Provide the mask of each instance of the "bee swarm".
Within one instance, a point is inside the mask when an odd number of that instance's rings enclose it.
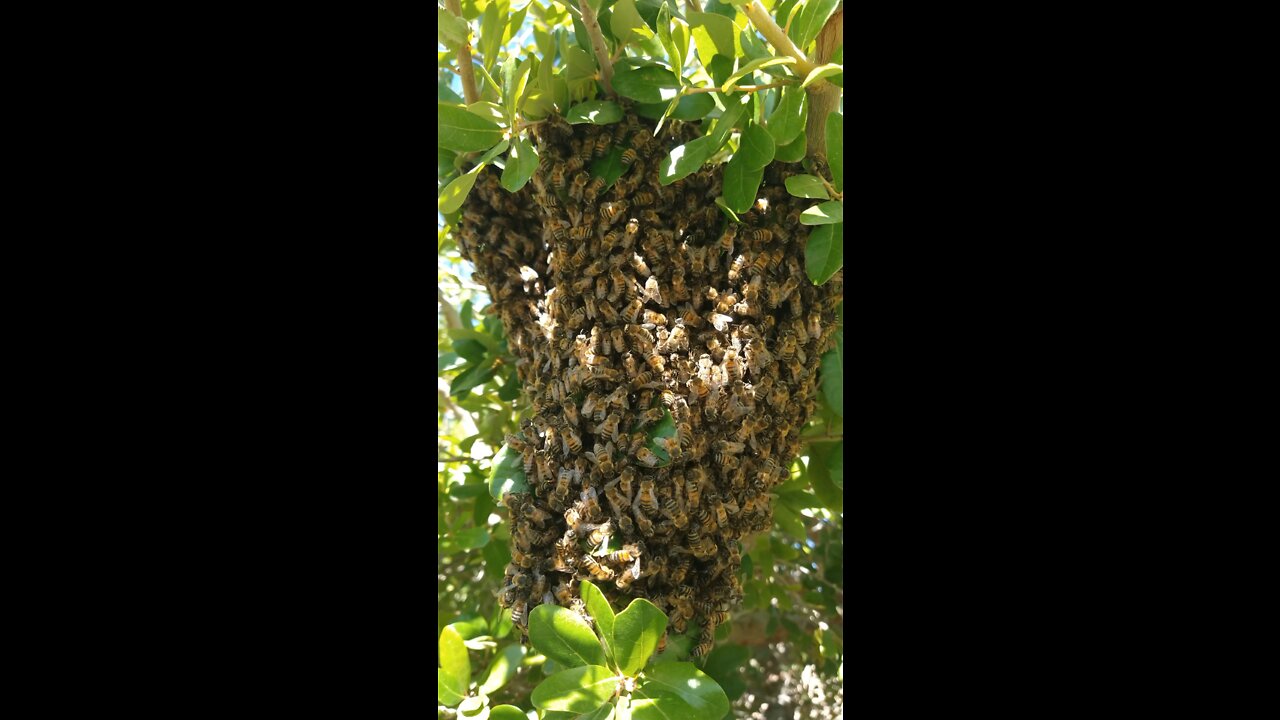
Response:
[[[499,186],[498,172],[483,170],[463,209],[458,242],[501,316],[533,414],[507,443],[521,454],[531,492],[505,496],[511,517],[513,559],[499,600],[523,631],[530,609],[543,602],[583,610],[578,580],[590,579],[618,606],[631,597],[647,597],[667,614],[676,633],[698,618],[703,630],[695,655],[710,652],[715,627],[742,598],[740,538],[772,527],[771,488],[788,478],[788,466],[800,449],[800,432],[813,411],[818,362],[836,326],[834,311],[842,295],[842,270],[823,287],[813,287],[803,272],[807,231],[798,221],[803,204],[786,193],[782,181],[798,167],[774,164],[767,168],[756,206],[732,224],[714,203],[722,193],[722,167],[705,168],[669,186],[659,185],[658,168],[673,147],[698,136],[694,127],[673,122],[655,139],[651,125],[630,114],[616,125],[573,127],[554,117],[534,128],[541,161],[531,182],[514,195]],[[590,174],[591,164],[617,146],[626,170],[610,188]],[[677,435],[650,441],[649,434],[669,412]],[[654,451],[661,449],[671,458],[666,465]]]

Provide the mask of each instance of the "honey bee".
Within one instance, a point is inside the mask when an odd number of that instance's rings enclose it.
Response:
[[[580,418],[576,404],[571,399],[563,402],[561,406],[565,420],[571,426],[578,426]]]
[[[633,240],[639,231],[639,223],[633,219],[629,220],[625,228],[626,237]]]
[[[614,571],[610,568],[602,565],[589,555],[582,555],[580,563],[586,567],[591,576],[598,580],[607,580],[612,579],[615,575]]]
[[[787,334],[782,337],[779,349],[779,356],[782,361],[788,361],[795,357],[797,348],[797,344],[795,336],[791,334]]]
[[[671,296],[673,300],[686,300],[690,298],[690,293],[685,283],[685,278],[683,268],[677,267],[672,275],[671,282],[672,292]]]
[[[595,448],[595,462],[601,473],[607,477],[613,475],[615,467],[612,456],[612,448],[597,442]]]
[[[622,470],[619,480],[620,484],[620,490],[624,493],[628,505],[633,504],[633,484],[636,473],[634,467],[628,466]]]
[[[582,524],[582,512],[575,506],[565,511],[564,514],[565,521],[568,527],[578,533],[579,528]]]
[[[744,376],[742,366],[738,358],[738,352],[732,348],[728,348],[725,352],[723,360],[723,367],[725,372],[731,379],[742,380]]]
[[[691,561],[687,556],[680,561],[670,577],[670,582],[674,585],[679,585],[684,582],[691,567]]]
[[[656,312],[648,310],[644,310],[643,313],[645,323],[656,325],[666,325],[667,321],[666,316]]]
[[[604,188],[606,183],[603,177],[595,177],[590,183],[584,192],[585,199],[589,202],[596,202],[600,193]]]
[[[568,606],[573,598],[572,592],[572,588],[570,584],[562,581],[555,587],[554,592],[555,600],[562,606]]]
[[[731,222],[726,227],[718,241],[718,247],[721,252],[732,254],[737,231],[737,225]]]
[[[626,536],[634,536],[636,531],[635,526],[630,516],[624,514],[619,516],[617,519],[619,524],[619,527]]]
[[[660,407],[653,407],[641,414],[638,421],[637,428],[641,428],[653,423],[660,421],[664,415],[664,410]]]
[[[653,136],[649,134],[647,130],[641,129],[639,132],[632,136],[631,141],[632,147],[639,152],[644,152],[647,147],[654,142]]]
[[[640,507],[649,513],[654,514],[658,513],[659,509],[655,492],[655,486],[653,481],[648,479],[640,481],[638,502]]]
[[[525,506],[525,518],[540,528],[544,528],[547,521],[551,519],[553,515],[531,503]]]
[[[647,279],[645,283],[645,300],[654,302],[663,307],[667,306],[666,302],[663,297],[659,283],[656,277],[651,275]]]
[[[622,314],[624,318],[629,323],[635,324],[640,319],[644,301],[637,297],[630,302],[624,310]]]
[[[725,332],[733,320],[731,316],[724,315],[719,313],[712,313],[708,319],[718,332]]]
[[[607,301],[599,305],[599,311],[602,317],[607,323],[614,324],[618,322],[619,318],[618,314],[611,301]]]
[[[637,524],[642,534],[647,537],[652,537],[654,530],[653,522],[637,507],[633,507],[633,513]]]
[[[612,437],[616,443],[619,439],[619,425],[621,421],[621,415],[615,412],[609,415],[604,422],[598,429],[598,434]]]
[[[655,200],[653,193],[646,191],[638,191],[633,197],[634,204],[638,207],[645,207],[653,204]]]
[[[705,273],[706,269],[706,248],[697,248],[695,249],[690,249],[689,254],[690,269],[696,275],[701,275]]]
[[[709,388],[706,382],[699,376],[695,376],[690,378],[686,385],[696,399],[705,399],[708,394]]]
[[[778,385],[769,393],[768,400],[771,406],[777,409],[785,409],[789,400],[789,392],[783,385]]]
[[[610,303],[615,303],[622,295],[629,282],[626,277],[619,268],[614,267],[610,273],[610,278],[612,286],[607,298]]]
[[[632,148],[630,148],[623,152],[620,159],[623,166],[629,166],[636,162],[638,156],[636,150]]]
[[[566,179],[565,168],[562,166],[553,167],[550,177],[552,185],[558,190],[564,190],[566,185]]]
[[[604,275],[598,275],[595,280],[595,295],[598,300],[604,300],[609,292],[609,279]]]
[[[738,280],[743,269],[747,264],[745,255],[737,255],[728,272],[728,277],[730,281],[735,282]]]
[[[572,227],[569,231],[569,236],[571,240],[581,242],[587,240],[591,235],[591,230],[590,226],[582,225]],[[598,271],[593,273],[588,271],[585,274],[592,278],[600,272]],[[603,269],[601,260],[597,262],[601,265],[601,270]]]
[[[644,354],[648,354],[649,349],[653,347],[655,340],[653,335],[646,329],[639,325],[630,324],[625,327],[625,334],[632,339],[632,349],[638,353]]]
[[[670,457],[675,458],[681,454],[681,446],[678,437],[661,437],[654,440],[661,448],[667,452]]]
[[[597,158],[604,156],[608,150],[611,143],[611,136],[606,133],[602,133],[596,141],[594,147],[594,156]]]
[[[615,584],[618,589],[625,590],[631,585],[634,580],[639,578],[640,574],[640,567],[638,557],[632,566],[623,572],[616,581]]]
[[[627,208],[627,202],[619,200],[602,204],[599,210],[600,217],[604,220],[610,223],[616,222],[620,218]]]
[[[665,369],[665,364],[661,355],[655,352],[646,356],[645,361],[652,371],[660,375]]]
[[[679,505],[674,498],[668,497],[663,504],[663,509],[666,515],[670,517],[677,528],[684,528],[688,523],[688,518],[684,511]]]
[[[626,544],[619,550],[604,557],[606,562],[613,565],[620,565],[631,562],[638,559],[642,553],[636,544]]]
[[[591,532],[588,536],[588,541],[594,546],[601,546],[613,533],[613,527],[611,521],[607,521],[597,526]]]

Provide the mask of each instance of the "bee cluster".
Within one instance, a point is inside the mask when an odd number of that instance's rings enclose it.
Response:
[[[789,464],[800,449],[800,431],[813,412],[818,361],[835,327],[834,311],[842,295],[842,272],[821,288],[808,283],[803,267],[807,234],[798,219],[803,206],[786,193],[783,182],[797,167],[774,164],[766,172],[757,204],[736,223],[728,222],[714,202],[722,193],[722,168],[705,168],[667,187],[658,182],[659,166],[673,147],[697,136],[695,128],[674,122],[656,139],[651,126],[631,115],[613,126],[570,126],[553,117],[535,128],[541,163],[530,184],[514,195],[500,188],[494,172],[482,173],[464,208],[459,241],[501,314],[533,412],[506,442],[522,456],[530,491],[504,497],[512,523],[512,555],[499,600],[522,629],[532,607],[547,602],[582,610],[578,579],[595,581],[616,606],[630,597],[646,597],[667,613],[676,633],[700,619],[703,634],[694,654],[710,652],[715,628],[742,597],[740,539],[773,524],[769,490],[787,478]],[[610,188],[590,172],[591,165],[617,147],[626,170]],[[650,437],[669,413],[676,430],[672,437]]]

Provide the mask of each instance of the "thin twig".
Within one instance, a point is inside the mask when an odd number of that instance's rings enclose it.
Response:
[[[844,436],[841,433],[836,435],[828,435],[807,437],[801,436],[801,440],[810,444],[823,442],[842,441]]]
[[[445,316],[446,326],[447,329],[462,329],[462,324],[459,313],[443,295],[442,290],[438,289],[438,300]]]
[[[442,463],[461,462],[474,462],[473,458],[467,457],[445,456],[438,456],[437,461]]]
[[[733,88],[732,92],[755,92],[762,91],[767,89],[797,84],[795,80],[784,80],[761,85],[746,86],[748,85],[737,86]],[[721,88],[717,87],[698,87],[684,89],[684,94],[710,93],[722,92]]]
[[[613,74],[612,65],[599,23],[595,12],[586,0],[579,0],[578,4],[582,15],[583,23],[591,40],[593,50],[600,67],[600,77],[602,86],[607,94],[614,94],[611,83]]]
[[[461,78],[465,101],[469,105],[478,101],[480,97],[476,85],[471,56],[471,52],[469,40],[465,40],[457,51],[459,67],[459,73]],[[459,0],[445,0],[447,10],[461,19],[462,13]]]

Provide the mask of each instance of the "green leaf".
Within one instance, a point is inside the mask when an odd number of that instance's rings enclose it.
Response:
[[[610,669],[597,665],[587,665],[558,672],[544,680],[532,693],[531,700],[534,706],[540,710],[585,713],[593,711],[610,700],[614,696],[618,680]],[[549,606],[541,605],[538,609]]]
[[[480,171],[484,168],[484,164],[479,164],[469,172],[458,177],[445,186],[438,199],[438,209],[442,214],[455,212],[459,210],[478,177]]]
[[[648,434],[649,449],[658,457],[659,461],[657,467],[664,467],[671,462],[671,458],[665,449],[656,440],[660,438],[669,438],[676,437],[678,433],[674,420],[669,411],[664,411],[663,418],[651,428]]]
[[[438,146],[461,152],[469,152],[485,150],[494,146],[502,140],[502,129],[498,124],[475,115],[464,108],[441,102],[438,106]]]
[[[471,667],[467,649],[462,638],[454,627],[448,625],[441,633],[439,641],[439,652],[441,668],[444,672],[453,682],[452,688],[457,694],[465,696],[470,682]]]
[[[479,158],[478,163],[483,164],[487,164],[499,155],[507,150],[509,146],[509,141],[505,139],[490,149],[483,155]]]
[[[491,121],[500,125],[506,121],[506,116],[502,107],[495,103],[481,100],[467,106],[468,111],[483,119]]]
[[[638,44],[655,38],[654,33],[641,17],[636,7],[634,0],[620,0],[613,6],[610,26],[614,34],[621,42]]]
[[[821,363],[821,374],[824,397],[831,408],[838,416],[843,417],[843,330],[837,330],[835,334],[836,338],[836,345],[823,356]]]
[[[646,672],[632,697],[631,707],[633,720],[669,720],[673,718],[702,718],[718,720],[729,712],[729,701],[723,689],[712,679],[688,662],[675,662],[656,665]]]
[[[667,159],[659,167],[659,180],[661,185],[668,185],[698,170],[702,165],[714,152],[718,148],[711,137],[704,136],[673,149]]]
[[[807,146],[807,138],[802,132],[792,142],[787,145],[778,147],[775,154],[775,160],[779,162],[784,162],[791,163],[800,161],[804,157]]]
[[[785,186],[790,195],[797,197],[827,199],[829,196],[825,186],[821,179],[812,175],[802,174],[789,177],[785,180]]]
[[[467,22],[443,8],[438,8],[438,41],[449,49],[455,51],[463,44],[468,41],[469,29]]]
[[[747,112],[751,104],[751,95],[742,95],[738,97],[725,98],[726,110],[708,135],[713,140],[711,150],[713,154],[722,147],[737,124]]]
[[[805,91],[793,86],[782,87],[778,105],[768,119],[768,129],[774,139],[777,146],[781,148],[791,143],[802,134],[807,121],[808,103]]]
[[[735,55],[734,37],[738,30],[731,19],[720,14],[703,12],[691,12],[686,14],[700,57],[704,64],[709,64],[716,53],[732,59]]]
[[[843,492],[835,486],[831,474],[831,463],[834,455],[832,443],[817,443],[810,446],[809,453],[810,459],[807,475],[814,493],[828,509],[834,512],[843,512]]]
[[[529,635],[533,646],[546,656],[569,668],[585,665],[604,665],[606,661],[600,642],[591,628],[581,616],[569,609],[552,605],[539,605],[529,615]]]
[[[473,330],[462,328],[452,328],[447,331],[447,335],[452,339],[469,339],[474,340],[484,345],[493,354],[501,354],[501,352],[498,341],[492,336]]]
[[[539,157],[534,146],[527,137],[523,136],[517,138],[508,155],[506,166],[503,171],[501,179],[502,186],[509,191],[514,192],[519,191],[529,180],[539,165]]]
[[[742,155],[748,170],[759,170],[767,166],[774,158],[776,148],[773,138],[764,128],[752,122],[746,128],[742,134],[741,145],[738,151],[738,155]]]
[[[740,219],[736,213],[728,206],[723,197],[716,197],[715,202],[732,222],[740,222]]]
[[[715,109],[715,102],[708,92],[681,96],[678,103],[670,117],[679,120],[699,120],[704,118]],[[669,103],[658,103],[644,104],[635,105],[635,110],[638,115],[649,118],[660,118],[669,106]]]
[[[843,491],[843,441],[841,441],[832,452],[829,468],[832,483],[839,489]]]
[[[790,57],[769,57],[767,58],[762,58],[749,62],[745,65],[739,67],[721,87],[722,92],[728,93],[736,86],[738,81],[749,74],[766,67],[777,65],[790,65],[795,64],[796,60]]]
[[[742,645],[724,644],[716,647],[707,658],[702,671],[719,684],[731,701],[741,695],[746,688],[741,676],[742,668],[746,665],[750,655],[749,650]]]
[[[451,104],[460,105],[465,104],[464,99],[455,92],[444,83],[438,83],[438,100],[447,102]]]
[[[567,112],[564,119],[570,124],[576,124],[589,123],[597,125],[611,124],[621,120],[623,116],[622,108],[615,102],[595,100],[576,105]]]
[[[843,219],[843,206],[841,202],[832,200],[825,202],[807,209],[801,213],[801,224],[808,225],[822,225],[840,223]]]
[[[620,95],[645,103],[655,103],[669,101],[677,96],[680,82],[669,69],[658,65],[646,65],[635,67],[627,67],[616,64],[613,82],[614,90]]]
[[[525,648],[518,644],[511,644],[502,649],[494,659],[488,670],[486,678],[479,688],[480,692],[490,695],[508,683],[516,674],[525,655]]]
[[[509,446],[504,444],[494,456],[489,480],[490,494],[496,501],[501,501],[505,492],[518,493],[529,493],[529,487],[523,466],[522,455],[514,450]]]
[[[600,635],[605,644],[606,654],[611,655],[616,655],[616,642],[614,638],[615,614],[607,600],[596,586],[589,581],[584,580],[581,584],[581,596],[589,613],[595,622]]]
[[[805,541],[807,537],[804,521],[790,508],[781,504],[775,504],[773,511],[774,522],[776,526],[782,529],[784,533],[801,542]]]
[[[476,341],[468,339],[455,340],[453,344],[454,349],[458,355],[474,363],[478,363],[484,359],[486,352],[485,346]]]
[[[799,49],[803,51],[818,35],[823,26],[836,9],[841,0],[809,0],[792,22],[788,35]]]
[[[508,126],[514,127],[516,118],[518,101],[524,94],[531,69],[531,62],[527,60],[517,66],[513,55],[504,64],[503,70],[505,107]]]
[[[667,618],[657,607],[647,600],[639,598],[632,601],[628,607],[616,616],[614,630],[617,646],[614,654],[620,671],[629,676],[633,676],[642,669],[657,645],[667,626]]]
[[[491,0],[485,9],[481,23],[480,34],[480,45],[483,61],[483,67],[487,71],[494,67],[502,42],[504,32],[508,19],[508,13],[509,3],[505,0]]]
[[[464,684],[459,691],[459,681],[442,668],[438,668],[438,700],[442,704],[449,707],[455,707],[465,698],[466,688]]]
[[[606,702],[606,704],[600,706],[594,711],[578,716],[577,720],[612,720],[614,716],[615,706]]]
[[[827,146],[827,158],[832,174],[835,188],[839,192],[843,192],[843,114],[832,112],[826,119],[825,135]]]
[[[571,46],[567,51],[565,58],[565,67],[566,79],[573,81],[593,76],[597,69],[596,61],[593,55],[579,47]]]
[[[605,188],[611,187],[618,178],[628,170],[627,166],[622,164],[621,159],[623,148],[614,145],[604,156],[595,160],[590,167],[590,172],[593,177],[599,177],[604,179],[606,183]]]
[[[806,248],[806,271],[811,281],[816,285],[824,284],[842,266],[843,252],[842,242],[837,240],[835,232],[835,225],[823,225],[811,231]]]
[[[518,708],[508,704],[494,706],[490,711],[489,720],[527,720],[525,713]]]
[[[456,377],[450,382],[450,396],[455,397],[463,397],[472,389],[483,384],[492,378],[497,369],[488,363],[476,363],[468,366]]]
[[[829,63],[815,68],[809,73],[801,84],[801,88],[806,88],[818,80],[822,78],[842,73],[843,69],[842,66],[834,63]]]
[[[732,72],[735,64],[732,58],[717,54],[712,58],[711,62],[706,64],[706,68],[715,86],[718,87],[724,83]]]
[[[724,170],[723,183],[724,198],[731,209],[739,213],[745,213],[755,204],[759,187],[763,177],[764,169],[751,170],[747,168],[747,161],[740,155],[735,155],[726,166]]]

